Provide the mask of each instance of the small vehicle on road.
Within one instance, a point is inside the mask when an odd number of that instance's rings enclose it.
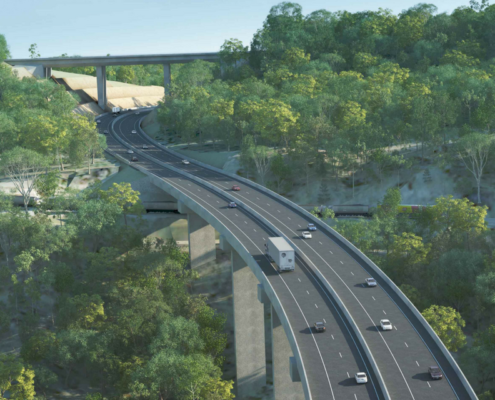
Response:
[[[443,376],[442,372],[438,366],[430,366],[428,369],[428,373],[429,373],[431,378],[435,380],[442,379],[443,377]]]
[[[391,322],[387,319],[381,319],[380,322],[381,328],[383,331],[392,330],[392,326]]]
[[[310,239],[312,238],[312,234],[308,231],[304,231],[302,234],[302,237],[305,239]]]
[[[228,205],[228,208],[236,208],[237,206],[238,205],[234,202],[230,202]]]
[[[132,162],[137,162],[138,160],[139,159],[135,156],[134,155],[131,159]]]
[[[365,281],[368,287],[376,287],[377,285],[377,283],[375,279],[373,278],[366,278]]]
[[[134,154],[134,151],[129,149],[128,151],[127,149],[127,153],[130,154]]]
[[[317,230],[316,226],[312,223],[309,223],[308,226],[308,230],[311,231],[315,231]]]
[[[359,372],[355,374],[355,377],[356,383],[360,384],[364,384],[368,382],[368,379],[366,373],[362,372]]]
[[[182,164],[187,165],[191,164],[190,163],[189,161],[184,159],[183,161],[182,159]]]
[[[324,332],[326,329],[325,324],[322,322],[315,322],[314,325],[314,330],[317,332]]]
[[[104,130],[104,134],[108,134],[110,132],[108,130]]]
[[[141,113],[138,111],[134,114],[139,115]]]
[[[233,185],[232,187],[232,191],[239,191],[242,189],[237,185]]]
[[[138,132],[136,130],[132,130],[131,132],[132,134],[136,134]]]
[[[145,144],[143,144],[142,149],[148,149],[149,147]]]
[[[100,120],[95,121],[98,123],[96,124],[99,124],[103,121]]]

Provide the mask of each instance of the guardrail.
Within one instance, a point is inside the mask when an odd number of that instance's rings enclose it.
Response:
[[[364,254],[356,247],[339,233],[317,218],[310,213],[291,201],[280,195],[258,184],[240,176],[230,173],[196,160],[192,160],[191,163],[196,164],[205,168],[230,177],[244,183],[261,191],[271,197],[285,204],[313,222],[320,230],[324,231],[341,247],[350,255],[363,266],[363,264],[371,270],[375,276],[379,276],[387,289],[394,293],[412,313],[416,319],[416,322],[422,326],[431,337],[458,376],[464,388],[471,399],[476,400],[477,396],[468,381],[464,374],[448,350],[435,332],[414,305],[402,292],[389,277]],[[144,135],[156,146],[180,158],[184,158],[184,156],[168,148],[146,134],[140,126],[144,117],[139,120],[139,130]],[[433,356],[433,352],[429,349]]]

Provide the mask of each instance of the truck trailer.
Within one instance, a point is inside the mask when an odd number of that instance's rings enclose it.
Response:
[[[119,107],[113,107],[112,110],[112,112],[114,115],[115,116],[121,112],[121,108]]]
[[[284,271],[293,271],[295,267],[295,251],[284,238],[280,237],[270,237],[265,245],[266,254],[270,261],[276,264],[277,268],[279,272]]]

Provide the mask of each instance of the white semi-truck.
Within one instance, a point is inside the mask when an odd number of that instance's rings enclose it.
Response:
[[[121,108],[119,107],[113,107],[112,109],[112,113],[115,115],[119,114],[121,110]]]
[[[294,250],[284,238],[280,237],[270,237],[265,245],[266,253],[271,262],[275,263],[277,267],[279,272],[284,271],[293,271],[295,267],[295,254]]]

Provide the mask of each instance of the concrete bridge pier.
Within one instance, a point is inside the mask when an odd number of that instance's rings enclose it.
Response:
[[[98,66],[96,67],[97,77],[97,89],[98,101],[98,105],[104,112],[105,110],[107,101],[106,86],[106,66]]]
[[[171,82],[171,65],[169,64],[163,64],[164,77],[164,81],[165,95],[169,94],[170,90],[169,90]]]
[[[188,220],[188,231],[189,251],[191,263],[191,269],[195,269],[208,262],[216,259],[215,229],[198,215],[188,208],[181,202],[178,202],[178,211],[182,214],[187,214]]]
[[[232,284],[233,296],[234,322],[236,369],[235,392],[237,398],[242,399],[260,396],[266,384],[265,328],[264,323],[264,306],[258,300],[258,280],[244,260],[239,255],[221,236],[220,241],[220,247],[225,251],[231,251]]]
[[[50,67],[43,67],[43,72],[44,78],[49,79],[51,78],[52,74],[52,68]]]
[[[271,368],[271,372],[266,374],[272,376],[273,384],[274,399],[304,400],[305,398],[297,364],[282,324],[274,308],[271,304],[261,284],[258,284],[258,300],[270,308],[271,319],[265,321],[265,331],[268,331],[271,343],[271,354],[267,355],[267,368]]]

